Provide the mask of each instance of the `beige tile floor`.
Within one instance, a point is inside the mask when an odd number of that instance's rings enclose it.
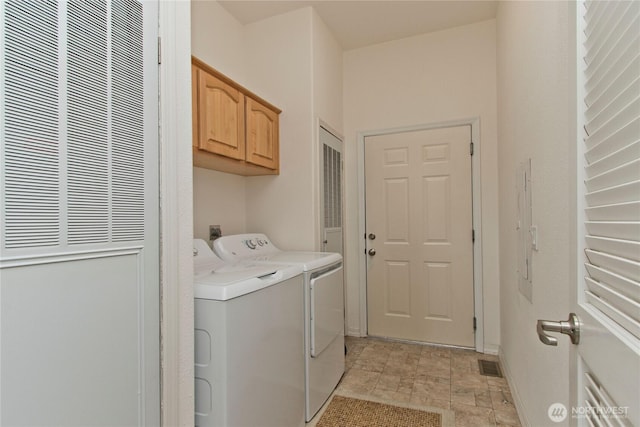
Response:
[[[477,359],[498,361],[496,356],[486,355],[469,350],[453,349],[427,345],[387,341],[373,338],[360,338],[346,337],[346,343],[348,350],[346,361],[346,371],[338,387],[337,392],[343,391],[387,400],[454,410],[456,427],[507,426],[521,426],[506,379],[480,375]]]

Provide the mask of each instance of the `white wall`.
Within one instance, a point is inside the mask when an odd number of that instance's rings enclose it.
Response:
[[[247,44],[247,67],[251,84],[249,88],[283,110],[280,116],[280,175],[269,177],[250,177],[247,181],[247,230],[265,232],[279,246],[292,249],[312,249],[314,245],[313,177],[312,152],[312,65],[311,8],[303,8],[247,25],[245,29]]]
[[[343,51],[341,46],[324,22],[314,10],[312,14],[313,94],[313,106],[314,128],[313,135],[314,139],[313,150],[317,155],[314,165],[315,167],[313,188],[319,188],[320,171],[322,159],[319,131],[320,120],[331,131],[343,136]],[[322,206],[321,201],[322,194],[318,192],[316,195],[314,211],[316,220],[315,244],[313,250],[323,250],[322,242],[324,239],[322,235],[324,219],[318,207]]]
[[[193,168],[193,205],[194,217],[193,232],[194,238],[200,238],[209,241],[209,225],[221,225],[223,235],[245,233],[246,227],[245,178],[241,176],[230,174],[202,168]]]
[[[314,115],[324,121],[337,132],[343,132],[343,51],[341,46],[329,29],[316,12],[312,11],[313,75],[313,101]]]
[[[216,0],[193,0],[191,4],[191,50],[192,54],[219,71],[235,80],[242,85],[246,85],[246,68],[244,38],[244,26],[231,15]]]
[[[496,352],[500,341],[499,323],[498,219],[496,214],[498,206],[495,39],[495,20],[479,23],[403,39],[345,52],[344,57],[344,111],[346,158],[346,202],[347,206],[346,257],[348,304],[348,332],[356,335],[363,332],[364,325],[360,325],[359,286],[359,241],[358,218],[357,133],[367,131],[479,117],[481,130],[480,141],[482,196],[482,221],[485,349]]]
[[[571,68],[568,41],[574,38],[570,36],[569,10],[570,2],[500,2],[497,18],[497,57],[499,134],[501,310],[501,357],[506,368],[520,415],[525,425],[550,425],[546,410],[553,402],[569,402],[568,363],[570,340],[560,338],[558,347],[544,346],[538,339],[535,329],[537,319],[565,320],[569,312],[569,284],[574,266],[571,256],[571,231],[575,224],[575,214],[571,209],[571,186],[575,178],[571,173],[571,144],[575,144],[571,109],[576,107],[570,86],[575,80],[570,74]],[[517,236],[515,226],[517,207],[515,181],[517,164],[528,158],[532,158],[532,221],[539,229],[539,251],[533,253],[532,275],[533,289],[533,304],[519,293],[516,273],[517,261]]]
[[[263,231],[272,238],[277,245],[288,249],[317,250],[320,245],[318,222],[318,118],[322,119],[338,130],[342,131],[342,49],[314,9],[307,7],[254,23],[246,26],[248,77],[254,89],[284,111],[280,116],[280,177],[250,177],[247,182],[247,231]]]
[[[219,4],[212,0],[191,1],[191,54],[241,84],[246,86],[244,27]],[[221,225],[223,234],[245,233],[246,229],[246,179],[239,176],[198,168],[193,168],[194,197],[193,202],[193,237],[208,240],[209,225]]]
[[[192,3],[192,51],[194,55],[283,110],[280,116],[280,176],[241,177],[194,168],[194,236],[207,236],[209,224],[220,224],[224,234],[256,231],[266,233],[280,246],[289,249],[313,250],[319,248],[317,179],[318,173],[317,123],[319,117],[338,131],[342,131],[342,49],[312,7],[307,7],[244,26],[215,1],[197,1]]]

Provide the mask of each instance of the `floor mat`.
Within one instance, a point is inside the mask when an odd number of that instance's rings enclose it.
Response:
[[[422,426],[427,427],[443,427],[442,413],[433,412],[372,401],[338,395],[334,395],[329,404],[316,425],[316,427],[402,427]]]

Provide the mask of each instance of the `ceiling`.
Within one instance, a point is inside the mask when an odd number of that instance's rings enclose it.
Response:
[[[330,29],[342,46],[344,50],[348,50],[397,39],[487,20],[495,17],[498,1],[471,0],[473,1],[457,0],[436,1],[428,0],[373,0],[323,0],[317,1],[294,0],[282,1],[260,0],[222,0],[218,2],[241,23],[246,25],[266,18],[304,7],[312,6]]]

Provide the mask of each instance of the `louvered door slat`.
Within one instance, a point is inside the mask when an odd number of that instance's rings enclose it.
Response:
[[[588,263],[586,265],[589,275],[598,282],[603,283],[607,283],[610,288],[630,299],[636,302],[640,301],[640,287],[638,283],[628,278]]]
[[[2,166],[4,187],[3,204],[4,208],[3,239],[4,247],[12,249],[58,245],[60,241],[59,164],[58,155],[59,148],[58,79],[58,57],[57,52],[58,30],[58,4],[54,1],[33,3],[7,2],[5,6],[5,23],[4,28],[5,48],[3,69],[4,91],[4,153]],[[31,37],[33,25],[39,29],[35,39]]]
[[[597,52],[593,52],[590,48],[585,58],[592,66],[586,74],[587,80],[585,86],[588,90],[592,90],[597,84],[601,82],[604,74],[609,70],[615,67],[615,63],[619,60],[625,50],[628,50],[630,45],[637,43],[637,37],[633,30],[634,26],[638,24],[638,13],[631,13],[620,16],[614,16],[615,24],[615,31],[610,31],[607,37],[601,39]],[[620,7],[628,10],[632,9],[628,4],[621,2]]]
[[[109,238],[109,182],[108,145],[109,141],[107,43],[107,14],[106,4],[101,2],[93,2],[86,4],[69,2],[67,14],[69,23],[68,40],[68,119],[68,243],[72,245],[92,243],[107,243]]]
[[[142,173],[144,169],[143,123],[129,118],[142,116],[143,106],[142,15],[135,9],[141,9],[141,5],[133,2],[115,1],[112,5],[112,68],[113,72],[112,91],[112,112],[113,124],[112,155],[114,162],[112,177],[112,237],[114,241],[142,239],[144,230],[144,181]]]

